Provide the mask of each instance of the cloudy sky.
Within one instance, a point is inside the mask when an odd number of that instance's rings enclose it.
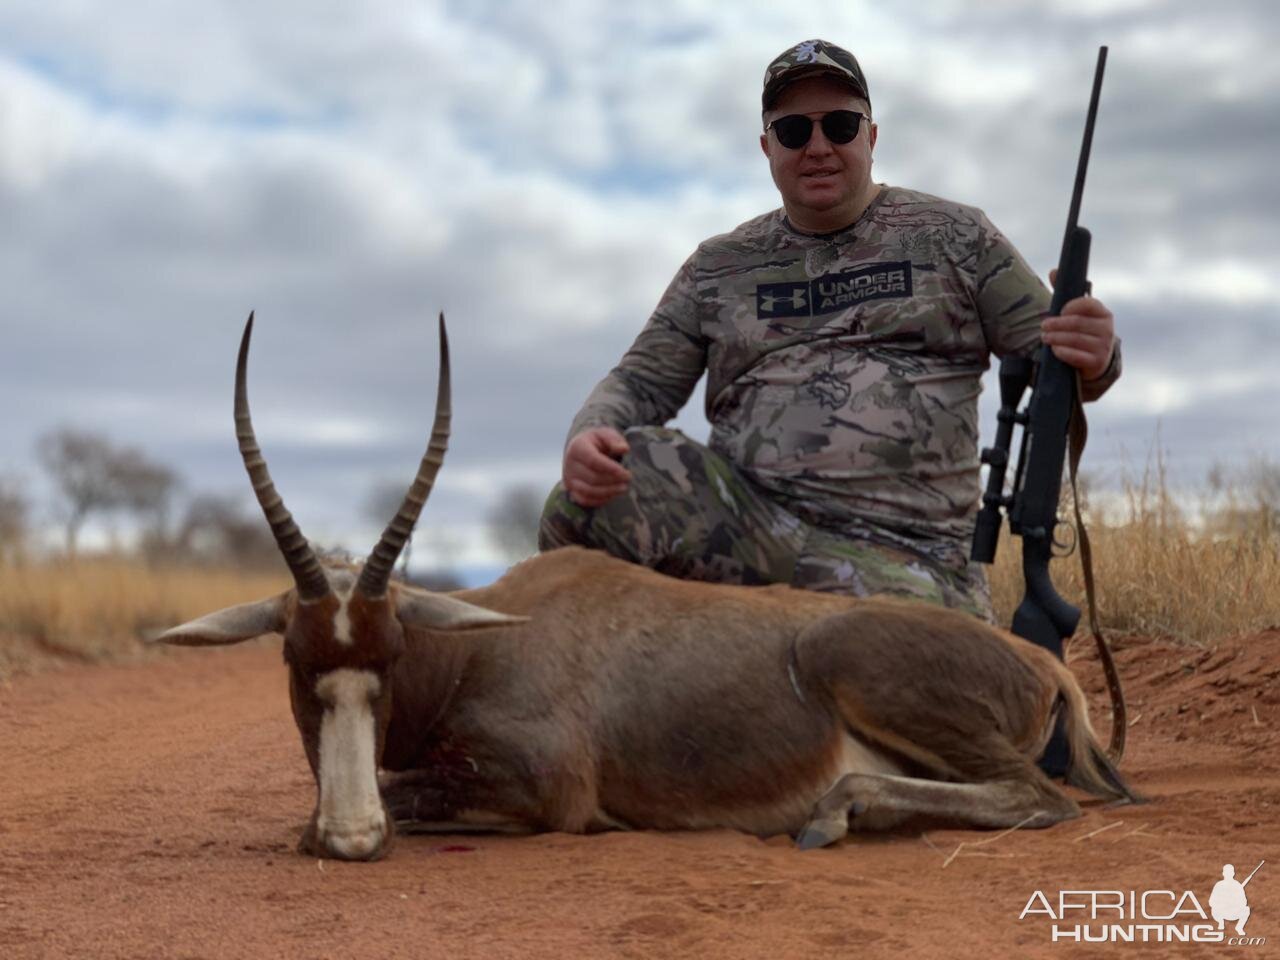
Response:
[[[1056,263],[1098,44],[1111,47],[1082,220],[1092,230],[1094,291],[1114,310],[1125,345],[1126,375],[1092,413],[1088,467],[1104,481],[1141,466],[1158,438],[1180,483],[1200,484],[1210,464],[1280,456],[1280,291],[1277,166],[1280,140],[1280,30],[1265,1],[1056,0],[1052,2],[758,3],[664,0],[645,3],[224,0],[182,3],[7,0],[0,8],[0,290],[0,476],[20,477],[33,501],[48,498],[33,449],[37,435],[64,424],[102,432],[178,469],[189,493],[247,490],[234,443],[230,412],[234,352],[246,313],[258,311],[250,382],[256,423],[278,484],[309,537],[366,550],[378,533],[360,508],[378,480],[411,478],[429,428],[437,357],[433,317],[444,308],[452,330],[456,423],[446,466],[425,516],[423,549],[452,543],[466,564],[489,561],[482,519],[505,487],[555,481],[565,429],[582,399],[630,343],[677,267],[699,241],[778,204],[757,141],[762,68],[787,45],[818,35],[852,48],[865,68],[880,129],[875,177],[981,206],[1041,271]],[[696,437],[706,436],[699,391],[678,423]]]

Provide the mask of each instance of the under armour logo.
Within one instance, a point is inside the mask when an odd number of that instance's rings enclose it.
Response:
[[[865,303],[881,299],[900,299],[912,296],[913,288],[910,261],[877,261],[854,269],[824,275],[806,282],[794,280],[757,284],[756,289],[757,316],[772,321],[786,318],[826,316],[857,308]]]
[[[772,313],[777,311],[777,305],[784,302],[792,311],[803,310],[807,307],[807,288],[797,288],[788,295],[782,296],[767,294],[761,294],[759,305],[759,311]]]

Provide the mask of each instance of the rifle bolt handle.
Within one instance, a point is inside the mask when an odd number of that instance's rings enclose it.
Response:
[[[1007,466],[1009,459],[1009,453],[1002,448],[996,447],[982,448],[980,459],[982,463],[998,467],[1003,467]]]

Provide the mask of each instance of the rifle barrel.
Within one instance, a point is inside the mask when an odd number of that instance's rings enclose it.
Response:
[[[1104,44],[1099,50],[1094,79],[1073,192],[1069,212],[1066,237],[1069,238],[1077,225],[1098,107],[1108,48]]]

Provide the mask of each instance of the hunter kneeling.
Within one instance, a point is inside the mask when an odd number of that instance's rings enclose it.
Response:
[[[630,350],[591,394],[571,425],[561,482],[548,500],[540,530],[541,549],[580,543],[679,578],[751,585],[773,583],[856,596],[887,594],[916,598],[993,619],[984,569],[968,560],[979,496],[977,400],[990,355],[1031,355],[1043,341],[1081,374],[1085,401],[1099,397],[1121,373],[1112,314],[1092,296],[1069,300],[1058,317],[1047,317],[1051,294],[981,210],[870,178],[876,135],[865,76],[850,52],[816,39],[786,50],[766,70],[760,142],[783,206],[702,243],[677,274]],[[662,426],[682,408],[704,370],[711,435],[706,447]]]

